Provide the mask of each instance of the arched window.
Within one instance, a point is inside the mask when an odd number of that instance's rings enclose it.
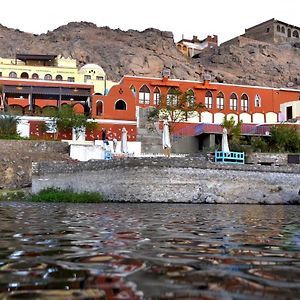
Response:
[[[56,80],[58,81],[62,81],[63,79],[62,75],[58,74],[57,76],[56,74]]]
[[[189,89],[186,93],[186,95],[187,105],[192,107],[193,105],[194,107],[195,101],[195,94],[193,90],[191,89]]]
[[[103,102],[101,101],[97,101],[96,104],[96,115],[99,116],[103,114]]]
[[[213,100],[212,93],[209,91],[207,91],[205,95],[205,105],[207,109],[211,109],[213,105]]]
[[[217,109],[224,109],[224,94],[221,92],[219,92],[217,96],[217,97],[216,101]]]
[[[161,99],[160,91],[158,87],[157,86],[154,90],[154,105],[159,105],[160,103],[160,97]]]
[[[168,91],[167,98],[167,105],[175,106],[178,105],[178,97],[179,93],[178,89],[174,88],[170,88]]]
[[[177,44],[177,47],[180,51],[182,47],[181,44]]]
[[[244,111],[248,111],[249,109],[249,103],[248,96],[245,94],[243,94],[241,98],[241,110]]]
[[[281,33],[285,33],[285,27],[283,25],[281,28]]]
[[[29,77],[29,76],[27,72],[22,72],[21,74],[21,78],[24,79],[28,79]]]
[[[183,48],[184,51],[187,51],[187,46],[184,45]]]
[[[260,95],[256,94],[255,99],[255,107],[261,107],[261,99]]]
[[[234,93],[232,93],[230,97],[230,110],[232,110],[236,111],[237,110],[238,100],[237,95]]]
[[[32,75],[32,79],[36,79],[35,80],[39,79],[39,75],[37,73],[33,73]]]
[[[280,32],[280,25],[277,25],[277,31]]]
[[[299,38],[299,34],[298,31],[294,30],[293,33],[293,37],[298,38]]]
[[[287,31],[288,37],[291,37],[291,29],[289,27]]]
[[[135,86],[132,85],[130,88],[131,91],[134,96],[136,96],[136,90]]]
[[[45,80],[52,80],[52,75],[50,74],[46,74],[44,77]]]
[[[120,99],[121,100],[118,100],[115,104],[115,110],[126,110],[126,103],[125,101]]]
[[[150,102],[150,89],[145,85],[143,85],[141,89],[139,91],[139,103],[142,104],[149,104]]]
[[[9,73],[9,77],[12,78],[17,78],[17,73],[13,71]]]

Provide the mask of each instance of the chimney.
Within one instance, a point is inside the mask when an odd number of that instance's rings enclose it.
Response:
[[[193,39],[192,40],[194,43],[198,41],[198,37],[197,36],[193,36]]]

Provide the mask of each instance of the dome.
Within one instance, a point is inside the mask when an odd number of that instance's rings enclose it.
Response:
[[[83,66],[79,69],[79,74],[89,74],[93,73],[94,75],[101,76],[105,76],[105,73],[102,67],[96,64],[87,64]]]

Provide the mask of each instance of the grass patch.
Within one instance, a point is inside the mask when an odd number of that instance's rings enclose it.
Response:
[[[1,190],[0,193],[0,201],[15,201],[24,200],[26,198],[26,194],[21,190]]]
[[[53,188],[48,188],[41,191],[37,194],[31,195],[31,197],[29,200],[36,202],[58,202],[79,203],[99,203],[104,201],[103,195],[99,193],[95,192],[74,192],[70,190],[62,190],[58,188],[55,188],[51,187]]]

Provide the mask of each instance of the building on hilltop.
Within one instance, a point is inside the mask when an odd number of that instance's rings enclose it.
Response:
[[[300,28],[296,26],[288,24],[273,18],[249,28],[245,29],[245,33],[241,36],[264,42],[277,44],[281,43],[290,42],[300,41]]]
[[[29,79],[47,81],[61,81],[93,84],[95,93],[105,94],[115,83],[108,80],[104,71],[101,66],[94,64],[87,64],[78,69],[76,60],[71,58],[65,58],[60,55],[23,54],[16,54],[16,58],[0,58],[0,77],[5,78],[14,78]]]
[[[208,35],[207,38],[203,39],[204,40],[199,40],[197,36],[193,36],[192,40],[187,39],[183,39],[176,43],[176,48],[180,51],[186,56],[190,57],[194,57],[201,53],[203,51],[213,48],[218,47],[218,36],[216,35],[212,36]]]

